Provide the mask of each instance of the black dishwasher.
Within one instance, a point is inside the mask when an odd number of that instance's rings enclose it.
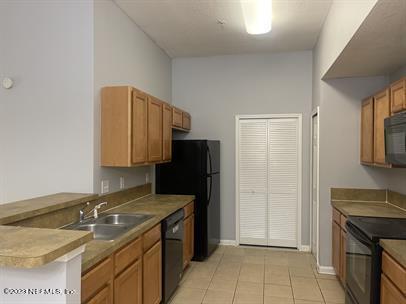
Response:
[[[184,232],[183,221],[184,215],[183,208],[164,219],[162,223],[162,237],[163,241],[162,256],[162,275],[163,279],[162,286],[162,295],[163,303],[166,304],[176,289],[181,278],[183,269],[183,244]]]

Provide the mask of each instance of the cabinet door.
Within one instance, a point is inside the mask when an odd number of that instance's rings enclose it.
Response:
[[[340,274],[340,278],[343,283],[344,284],[345,284],[346,278],[346,233],[342,228],[340,231],[340,269],[341,267]]]
[[[375,95],[374,108],[374,163],[382,165],[386,165],[385,158],[385,153],[384,130],[384,119],[390,116],[390,111],[389,88]]]
[[[163,107],[162,103],[153,97],[149,97],[148,100],[148,160],[152,162],[161,161],[162,159],[162,111]]]
[[[194,232],[195,220],[195,216],[193,213],[191,216],[191,228],[190,226],[191,239],[189,249],[189,261],[191,261],[194,255]]]
[[[173,126],[176,127],[182,128],[183,121],[182,112],[182,111],[174,107],[173,108]]]
[[[132,162],[135,164],[143,163],[147,162],[147,100],[147,96],[146,94],[136,90],[133,90],[132,107]]]
[[[361,163],[373,164],[374,160],[373,154],[374,148],[374,103],[373,96],[363,101],[362,105],[361,114]]]
[[[114,304],[142,304],[142,265],[141,260],[137,260],[136,262],[132,264],[123,272],[115,278],[114,283]]]
[[[406,109],[406,78],[402,78],[402,79],[392,84],[390,88],[391,108],[392,115],[394,113],[396,113],[402,111]]]
[[[406,304],[406,298],[394,285],[386,276],[386,275],[382,274],[381,277],[381,304]]]
[[[186,130],[190,130],[191,128],[191,117],[189,113],[185,112],[183,112],[182,115],[182,128]]]
[[[87,302],[86,304],[112,304],[111,301],[111,289],[110,285],[108,285],[104,288]]]
[[[192,216],[190,216],[185,219],[184,220],[184,234],[183,253],[183,268],[186,268],[190,261],[191,256],[189,255],[191,254],[190,250],[192,239]]]
[[[162,286],[162,264],[161,255],[162,257],[161,248],[161,240],[150,249],[144,253],[143,260],[143,304],[159,304],[162,298],[161,288]]]
[[[340,256],[341,248],[340,244],[341,234],[340,236],[341,229],[339,225],[333,221],[332,226],[332,260],[333,266],[337,276],[341,277]]]
[[[163,160],[171,160],[172,154],[172,109],[169,105],[165,104],[163,106]]]

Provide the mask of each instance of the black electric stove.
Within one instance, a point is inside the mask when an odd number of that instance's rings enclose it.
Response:
[[[381,260],[382,249],[379,245],[379,239],[406,239],[406,218],[361,217],[353,216],[349,216],[346,225],[347,230],[346,265],[347,269],[346,286],[346,304],[379,304],[380,292]]]

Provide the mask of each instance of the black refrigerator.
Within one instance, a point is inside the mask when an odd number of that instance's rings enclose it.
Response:
[[[208,257],[218,246],[220,239],[220,141],[206,140],[174,140],[172,144],[172,162],[163,164],[156,165],[156,194],[186,194],[195,195],[195,225],[194,260],[201,261]]]

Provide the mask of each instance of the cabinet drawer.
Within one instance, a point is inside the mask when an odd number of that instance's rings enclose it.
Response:
[[[382,257],[382,270],[389,279],[396,284],[398,289],[404,294],[406,295],[406,270],[399,264],[389,255],[385,252],[383,252]]]
[[[346,231],[346,227],[345,227],[347,219],[347,217],[341,214],[340,217],[340,225],[342,229]]]
[[[153,245],[161,239],[161,227],[159,223],[158,225],[153,228],[144,234],[143,239],[143,248],[144,252],[151,248]]]
[[[386,276],[385,274],[382,274],[381,279],[381,299],[380,303],[383,304],[406,304],[406,298],[395,286]]]
[[[190,215],[194,213],[194,202],[192,202],[190,203],[184,207],[184,218],[186,218],[190,216]]]
[[[340,220],[341,214],[337,209],[333,208],[333,214],[332,212],[333,221],[340,225]]]
[[[113,260],[111,256],[103,261],[84,275],[82,276],[81,285],[81,298],[82,302],[86,302],[89,298],[97,293],[101,289],[105,286],[111,283],[113,276]]]
[[[116,275],[122,271],[129,265],[138,259],[142,256],[142,243],[141,238],[138,238],[118,251],[115,255],[115,273]]]

